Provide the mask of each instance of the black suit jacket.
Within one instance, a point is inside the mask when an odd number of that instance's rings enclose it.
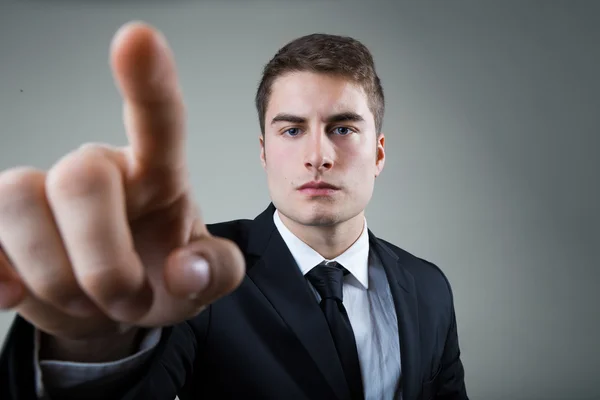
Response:
[[[195,318],[164,329],[161,339],[150,360],[141,369],[112,385],[112,394],[102,393],[100,398],[171,400],[178,394],[181,400],[196,399],[349,399],[349,392],[325,318],[299,269],[273,222],[274,208],[272,204],[254,220],[237,220],[209,225],[210,233],[236,241],[246,257],[247,274],[240,287],[229,295],[217,301]],[[467,400],[451,288],[445,276],[436,266],[378,238],[369,231],[370,249],[376,251],[383,264],[393,296],[398,322],[402,374],[401,385],[403,400],[454,399]],[[8,336],[0,361],[0,399],[13,400],[34,399],[33,327],[18,316]],[[67,393],[59,393],[56,398],[90,398],[109,387],[104,382],[100,388],[89,385]]]

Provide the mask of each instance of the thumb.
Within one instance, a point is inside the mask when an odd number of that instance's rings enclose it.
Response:
[[[165,285],[170,294],[175,297],[191,299],[199,305],[206,305],[231,292],[239,286],[245,273],[245,261],[242,253],[237,245],[230,240],[212,236],[208,234],[204,234],[189,244],[174,251],[167,260],[164,273]]]

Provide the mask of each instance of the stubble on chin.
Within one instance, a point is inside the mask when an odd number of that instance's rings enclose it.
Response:
[[[312,199],[308,201],[308,204],[303,204],[298,207],[295,212],[292,210],[293,215],[287,217],[302,225],[314,227],[331,227],[341,222],[341,217],[339,211],[339,206],[331,199],[321,198],[319,199]]]

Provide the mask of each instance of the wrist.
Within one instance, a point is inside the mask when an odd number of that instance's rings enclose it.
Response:
[[[40,361],[47,360],[86,363],[101,363],[114,361],[128,357],[136,352],[143,336],[145,329],[134,327],[124,332],[99,338],[81,340],[75,339],[68,339],[54,336],[41,332],[40,339],[40,353],[39,357]]]

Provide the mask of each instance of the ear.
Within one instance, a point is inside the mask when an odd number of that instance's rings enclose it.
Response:
[[[264,137],[261,133],[259,136],[260,150],[260,158],[261,164],[263,168],[266,168],[265,148],[264,145]]]
[[[381,132],[377,137],[376,160],[375,178],[379,176],[384,168],[385,160],[385,135]]]

